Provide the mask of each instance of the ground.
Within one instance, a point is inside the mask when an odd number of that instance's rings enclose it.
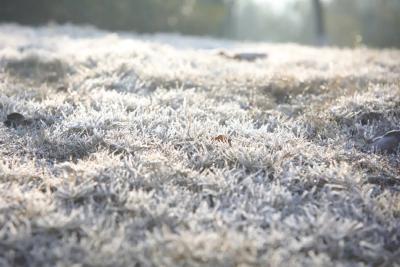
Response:
[[[287,44],[242,43],[174,35],[140,35],[106,32],[87,27],[49,25],[37,28],[2,24],[0,30],[0,121],[6,121],[8,113],[19,112],[31,123],[0,126],[0,266],[316,266],[400,266],[400,160],[397,154],[375,153],[371,148],[372,138],[398,128],[400,120],[400,50],[378,50],[360,47],[354,49],[318,48]],[[237,52],[267,53],[269,57],[250,62],[229,58],[223,55]]]

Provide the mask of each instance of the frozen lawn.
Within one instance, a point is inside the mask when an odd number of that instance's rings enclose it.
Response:
[[[316,48],[293,45],[254,44],[180,37],[175,35],[136,36],[125,33],[113,34],[90,28],[67,26],[33,28],[0,24],[0,120],[5,121],[9,113],[18,112],[31,122],[14,128],[0,124],[0,266],[329,266],[400,266],[400,159],[397,154],[385,155],[372,152],[370,139],[400,127],[400,50],[391,50]],[[242,52],[268,53],[268,58],[252,62],[240,61],[221,56],[219,48],[227,53]]]

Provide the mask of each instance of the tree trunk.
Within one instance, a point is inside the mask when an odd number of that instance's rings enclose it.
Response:
[[[323,8],[320,0],[312,0],[315,14],[315,18],[316,40],[316,44],[321,46],[326,45],[327,41],[325,27],[325,22]]]
[[[234,24],[235,24],[234,19],[234,7],[235,3],[234,0],[225,0],[224,2],[226,10],[226,14],[224,18],[224,20],[222,24],[222,28],[223,36],[227,38],[234,38],[235,33],[235,29]]]

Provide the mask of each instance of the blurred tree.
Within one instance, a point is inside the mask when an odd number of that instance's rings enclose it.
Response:
[[[233,38],[235,37],[236,27],[236,23],[235,12],[238,1],[234,0],[224,0],[225,10],[225,14],[223,22],[221,26],[220,31],[221,36],[223,36],[229,38]]]
[[[325,45],[327,42],[327,40],[325,28],[325,21],[323,9],[322,5],[320,0],[312,0],[315,14],[315,19],[316,37],[316,41],[317,45]]]
[[[44,24],[50,21],[62,23],[90,24],[104,29],[116,31],[120,30],[142,32],[180,32],[186,34],[219,36],[238,39],[263,40],[281,42],[289,41],[310,44],[315,43],[315,31],[320,43],[324,43],[329,38],[329,42],[336,45],[347,46],[362,42],[367,45],[382,47],[400,47],[400,0],[287,0],[284,9],[278,11],[271,7],[276,6],[277,0],[261,1],[257,0],[56,0],[0,0],[0,22],[15,22],[35,25]]]
[[[224,0],[203,0],[199,1],[193,0],[116,0],[112,1],[108,0],[37,0],[33,1],[19,0],[0,0],[0,21],[12,21],[27,24],[41,24],[53,21],[60,23],[67,23],[65,22],[91,24],[98,27],[110,30],[133,30],[139,32],[150,32],[177,31],[188,34],[213,35],[218,35],[222,26],[226,10],[224,4]]]
[[[333,43],[340,45],[356,45],[361,42],[370,46],[383,47],[400,47],[400,1],[396,0],[331,0],[327,6],[327,16],[328,32]]]
[[[360,34],[361,27],[359,19],[359,12],[357,0],[335,0],[328,2],[327,8],[327,26],[330,40],[334,43],[338,45],[345,46],[351,46],[356,43],[357,38]]]
[[[241,1],[238,5],[238,14],[236,19],[238,20],[236,29],[237,31],[236,35],[238,39],[265,40],[275,42],[288,42],[293,41],[310,44],[314,42],[314,31],[312,30],[314,25],[312,5],[310,1],[290,1],[283,12],[275,10],[268,2],[261,6],[257,3],[249,1]]]
[[[361,14],[359,15],[360,35],[364,43],[378,47],[400,47],[400,0],[358,0],[358,6]]]

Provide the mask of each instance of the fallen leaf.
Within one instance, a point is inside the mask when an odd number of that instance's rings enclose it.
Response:
[[[8,120],[4,121],[4,125],[8,127],[12,127],[15,128],[19,126],[27,126],[32,124],[34,120],[30,119],[25,119],[25,118],[22,114],[18,113],[11,113],[7,115],[7,119]]]
[[[229,144],[231,147],[232,143],[231,145],[231,139],[228,137],[224,135],[217,135],[219,136],[212,137],[211,140],[213,141],[225,143]]]
[[[7,120],[3,122],[8,127],[14,127],[14,128],[20,125],[25,119],[25,118],[22,114],[18,113],[11,113],[7,115]]]
[[[393,186],[400,185],[400,179],[393,178],[387,177],[383,177],[377,176],[379,177],[373,176],[372,177],[368,177],[367,182],[367,183],[372,184],[374,184],[382,186]]]
[[[359,119],[362,125],[366,125],[374,121],[377,121],[381,119],[382,118],[382,114],[377,112],[367,112],[369,113],[365,113],[360,116]]]
[[[56,91],[59,92],[68,92],[68,87],[64,85],[60,85],[62,86],[57,87]]]
[[[18,113],[11,113],[7,115],[7,119],[9,120],[18,121],[24,120],[25,118],[22,114]]]
[[[377,137],[373,139],[372,147],[375,152],[391,153],[395,153],[400,143],[400,130],[393,130],[388,132],[381,136]]]
[[[232,59],[242,61],[247,61],[251,62],[255,61],[259,59],[263,59],[267,58],[268,55],[265,53],[248,52],[234,53],[227,53],[223,51],[221,51],[217,54],[219,55],[229,59]]]

